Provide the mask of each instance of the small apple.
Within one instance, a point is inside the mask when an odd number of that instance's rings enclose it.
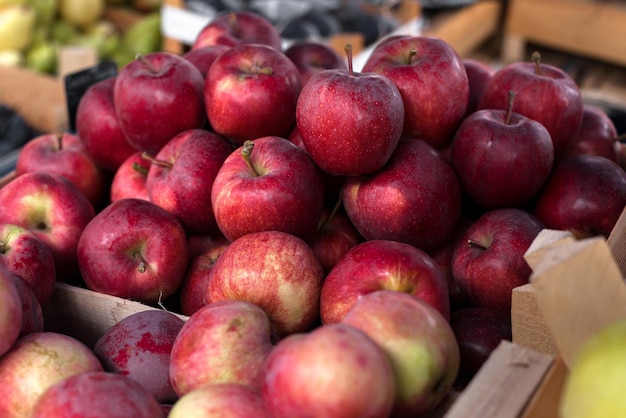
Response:
[[[44,331],[44,319],[42,305],[39,301],[32,287],[21,278],[14,273],[8,272],[8,274],[12,281],[19,295],[22,309],[21,324],[20,334],[18,338],[32,333]]]
[[[190,50],[183,54],[182,57],[194,64],[205,78],[210,67],[217,57],[230,48],[230,46],[215,44],[213,45],[209,45]]]
[[[143,151],[137,151],[129,156],[116,170],[112,179],[110,190],[110,202],[112,203],[125,198],[136,198],[145,200],[149,200],[146,185],[147,181],[147,177],[151,163],[148,159],[143,158]]]
[[[617,154],[619,151],[618,136],[615,124],[603,108],[587,103],[583,103],[583,110],[582,120],[580,128],[573,139],[569,143],[569,145],[564,152],[564,156],[581,154],[594,155],[598,155],[617,162]]]
[[[302,40],[294,43],[287,48],[284,53],[296,66],[300,73],[303,85],[314,75],[327,69],[347,69],[347,64],[345,58],[340,56],[330,45],[318,41],[306,40]]]
[[[356,245],[364,241],[344,211],[332,211],[324,209],[317,232],[311,243],[311,247],[323,266],[325,274],[328,274],[332,269],[347,252]]]
[[[491,77],[495,71],[493,67],[482,61],[470,58],[462,58],[462,62],[468,76],[469,88],[469,98],[466,116],[478,110],[478,104],[482,96]]]
[[[183,279],[188,263],[188,247],[186,234],[181,224],[174,215],[153,203],[145,200],[128,198],[117,201],[109,205],[95,216],[84,229],[77,246],[77,257],[82,278],[89,289],[111,295],[135,300],[149,304],[168,298],[178,289]]]
[[[0,270],[0,306],[3,306],[0,310],[0,358],[12,348],[20,336],[23,321],[22,300],[9,271],[2,267]]]

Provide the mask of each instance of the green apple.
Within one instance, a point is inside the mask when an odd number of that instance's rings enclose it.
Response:
[[[626,417],[626,396],[624,396],[624,387],[626,387],[626,320],[621,320],[607,326],[600,331],[583,344],[572,365],[562,393],[560,404],[561,418],[587,418]]]

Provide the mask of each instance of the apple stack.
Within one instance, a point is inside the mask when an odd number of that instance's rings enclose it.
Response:
[[[76,133],[46,134],[32,139],[19,155],[14,178],[0,190],[0,223],[4,247],[0,277],[0,356],[0,393],[8,405],[27,405],[35,416],[65,416],[60,403],[64,396],[79,399],[74,406],[107,417],[132,415],[111,410],[120,389],[110,376],[130,376],[145,392],[126,396],[148,416],[252,417],[416,417],[434,410],[453,388],[463,388],[502,339],[511,339],[511,291],[528,281],[531,272],[522,255],[543,228],[570,230],[578,236],[608,235],[626,203],[626,173],[615,127],[603,111],[584,104],[578,87],[564,71],[541,62],[539,56],[495,70],[477,62],[463,59],[443,40],[421,36],[393,36],[380,42],[359,73],[352,68],[351,48],[346,46],[346,60],[323,44],[306,41],[283,50],[280,37],[270,22],[250,12],[232,12],[210,21],[184,57],[160,51],[137,57],[116,76],[93,85],[82,98],[76,117]],[[19,393],[6,393],[24,338],[44,335],[41,307],[52,294],[55,280],[85,286],[94,291],[177,310],[183,317],[164,311],[118,322],[91,348],[98,362],[32,390],[29,402]],[[99,407],[92,394],[107,390],[107,406]],[[24,416],[11,406],[0,410],[2,417]]]

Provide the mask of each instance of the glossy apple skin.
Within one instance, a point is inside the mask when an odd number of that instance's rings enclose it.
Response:
[[[361,330],[381,346],[390,360],[394,370],[396,393],[392,417],[414,417],[426,414],[437,406],[450,389],[458,373],[460,358],[459,349],[453,331],[448,322],[436,309],[422,300],[406,293],[389,290],[379,290],[362,296],[355,302],[341,322]],[[418,351],[421,355],[416,357]]]
[[[137,151],[128,157],[118,168],[112,178],[110,190],[110,202],[112,203],[124,198],[136,198],[145,200],[149,200],[146,184],[147,182],[147,175],[152,162],[142,157],[143,151]]]
[[[268,357],[262,390],[264,401],[275,418],[288,418],[302,415],[302,411],[306,411],[309,417],[334,417],[338,418],[363,417],[381,418],[390,416],[394,401],[395,385],[392,368],[382,348],[363,332],[347,324],[334,324],[316,328],[308,333],[291,335],[278,343]]]
[[[128,142],[119,122],[114,103],[114,88],[116,77],[112,77],[96,83],[89,87],[80,100],[76,113],[76,133],[90,156],[97,165],[108,172],[114,172],[136,149]]]
[[[549,179],[537,198],[533,213],[549,228],[570,231],[579,238],[599,235],[607,237],[610,233],[626,205],[626,172],[614,162],[606,158],[592,155],[579,155],[566,158],[556,165]]]
[[[232,144],[223,138],[207,130],[201,129],[194,129],[181,132],[168,141],[154,158],[158,163],[151,164],[146,181],[146,187],[149,200],[175,215],[189,234],[207,234],[217,230],[217,225],[211,203],[211,191],[216,176],[224,161],[234,150]]]
[[[11,277],[11,273],[4,268],[0,268],[0,305],[2,308],[0,311],[0,357],[10,350],[16,342],[20,336],[22,327],[23,317],[21,298],[15,283]]]
[[[172,348],[169,374],[172,385],[176,393],[181,396],[208,384],[227,383],[236,383],[248,385],[256,389],[260,389],[263,376],[263,365],[272,348],[270,322],[265,311],[255,304],[241,300],[224,300],[206,305],[194,313],[187,321],[180,331]]]
[[[466,116],[478,110],[478,104],[495,69],[486,63],[473,58],[462,58],[462,62],[467,74],[469,85],[469,97]]]
[[[196,66],[203,76],[205,78],[211,65],[219,55],[228,50],[230,46],[216,44],[214,45],[209,45],[188,51],[181,56]]]
[[[168,298],[178,289],[186,271],[188,260],[188,247],[186,234],[182,226],[175,216],[153,203],[140,199],[123,199],[109,205],[95,216],[81,234],[77,249],[77,256],[82,277],[87,287],[92,290],[111,295],[135,300],[149,304]]]
[[[259,391],[247,385],[232,383],[217,383],[203,386],[187,394],[178,400],[170,412],[167,418],[188,418],[192,417],[213,418],[273,418],[266,406]]]
[[[375,49],[366,62],[362,71],[381,74],[391,80],[398,88],[402,96],[405,111],[404,115],[402,137],[416,137],[439,149],[451,141],[453,134],[466,113],[469,99],[469,81],[460,57],[450,45],[441,39],[425,36],[413,36],[411,37],[402,37],[386,42]],[[417,52],[413,57],[409,57],[413,49]]]
[[[404,117],[404,106],[398,88],[388,79],[378,74],[351,72],[347,70],[334,69],[324,71],[314,76],[304,85],[296,106],[296,124],[306,149],[321,170],[335,176],[350,176],[371,173],[381,168],[390,158],[400,139]]]
[[[303,85],[314,75],[322,71],[329,69],[340,69],[347,70],[347,63],[345,58],[341,56],[327,44],[316,41],[305,40],[297,42],[293,44],[284,51],[285,55],[295,64],[299,71]]]
[[[40,304],[46,304],[53,292],[56,280],[56,272],[53,255],[50,248],[32,232],[22,227],[11,224],[0,224],[0,265],[19,277],[32,288]]]
[[[200,31],[191,47],[192,50],[215,44],[233,47],[242,43],[247,44],[251,43],[267,45],[274,48],[278,51],[282,51],[282,40],[275,26],[261,15],[247,10],[239,10],[233,12],[227,13],[217,16],[209,21],[204,28]]]
[[[32,333],[44,331],[44,320],[42,306],[37,297],[32,287],[18,276],[9,272],[9,276],[13,282],[20,298],[22,312],[20,333],[18,338],[19,338]]]
[[[243,44],[231,48],[219,56],[212,64],[207,74],[204,92],[204,102],[209,123],[216,133],[229,139],[240,145],[245,141],[272,135],[286,137],[295,123],[295,108],[302,86],[299,72],[295,65],[284,54],[269,46],[258,44]]]
[[[411,245],[395,241],[381,240],[370,240],[354,246],[336,265],[327,275],[322,287],[320,303],[320,311],[322,322],[328,324],[340,322],[349,310],[361,296],[377,290],[393,290],[408,293],[422,299],[431,305],[447,319],[450,315],[448,286],[444,275],[432,258],[423,251]]]
[[[343,200],[346,213],[360,234],[367,240],[380,239],[404,242],[428,251],[441,245],[450,237],[461,214],[462,202],[461,187],[457,176],[453,169],[431,145],[418,139],[402,138],[389,162],[381,169],[370,175],[349,177],[345,179],[342,191]]]
[[[245,146],[241,146],[228,156],[217,173],[211,193],[211,201],[216,221],[220,231],[230,242],[248,233],[270,230],[276,230],[293,234],[306,240],[310,240],[315,233],[323,207],[324,193],[321,175],[308,154],[285,138],[269,136],[255,139],[252,144],[250,159],[253,169],[249,167],[242,155]]]
[[[604,157],[616,162],[620,146],[616,139],[618,135],[614,122],[603,109],[597,106],[586,103],[584,103],[582,120],[580,128],[564,153],[564,156],[583,154],[586,155],[596,155]]]
[[[198,69],[190,62],[177,55],[166,52],[154,52],[144,56],[136,58],[120,70],[114,88],[114,104],[120,125],[129,143],[138,150],[147,152],[154,156],[172,137],[187,129],[202,128],[206,120],[203,96],[204,78]]]
[[[96,418],[121,418],[126,417],[149,418],[165,418],[161,407],[149,391],[132,379],[120,374],[101,371],[95,371],[68,377],[52,386],[43,394],[34,407],[30,418],[62,418],[84,416]]]
[[[576,83],[569,75],[559,68],[549,64],[541,63],[539,76],[535,71],[537,65],[533,62],[516,62],[504,66],[497,70],[492,76],[479,103],[479,109],[507,109],[508,95],[509,90],[515,92],[515,111],[544,125],[550,134],[554,145],[555,161],[560,159],[569,142],[573,139],[581,124],[583,107],[582,95]]]
[[[163,310],[145,310],[129,315],[113,325],[97,340],[93,348],[94,352],[102,363],[105,370],[123,375],[136,381],[149,391],[159,403],[173,403],[178,399],[169,380],[169,367],[171,353],[174,341],[185,322],[178,316]]]
[[[324,274],[321,264],[308,244],[294,235],[278,231],[263,231],[245,235],[232,242],[222,253],[211,270],[206,298],[208,304],[229,299],[244,300],[259,305],[269,317],[274,335],[280,338],[293,333],[307,331],[315,325],[319,315],[319,300]]]
[[[486,307],[498,310],[510,316],[511,312],[511,295],[513,288],[527,284],[532,270],[524,258],[524,254],[539,232],[545,227],[535,216],[524,210],[513,208],[501,208],[486,212],[473,222],[456,245],[452,259],[452,270],[455,280],[463,292],[467,294],[474,306]]]
[[[14,224],[29,230],[49,247],[52,252],[55,263],[57,281],[70,282],[76,280],[79,273],[76,256],[76,249],[83,230],[95,215],[95,209],[89,200],[75,185],[65,178],[59,175],[40,172],[34,172],[21,175],[0,189],[0,204],[3,209],[0,213],[0,224]]]
[[[459,127],[453,139],[451,150],[451,163],[457,174],[464,193],[483,209],[493,209],[503,207],[522,207],[536,195],[547,179],[551,172],[554,160],[554,147],[549,133],[545,127],[538,122],[513,111],[507,121],[507,110],[486,110],[477,111],[466,117]]]
[[[87,372],[103,370],[101,364],[91,349],[76,339],[63,334],[52,332],[39,332],[27,335],[19,339],[9,352],[0,358],[0,395],[4,401],[0,405],[0,416],[9,418],[16,417],[29,417],[30,412],[41,395],[50,387],[56,383],[68,377]]]
[[[471,380],[493,352],[503,340],[512,341],[511,317],[505,313],[490,308],[480,307],[467,307],[451,313],[450,323],[460,350],[460,367],[454,386],[458,388],[464,388]]]
[[[316,234],[311,243],[311,247],[323,266],[325,274],[328,274],[332,269],[347,252],[356,245],[364,241],[346,214],[342,211],[335,212],[329,220],[332,211],[325,209],[320,220],[320,226]]]
[[[18,176],[30,172],[43,172],[60,175],[74,183],[89,200],[94,207],[99,207],[109,187],[108,179],[103,171],[94,161],[87,152],[79,136],[64,131],[61,135],[53,134],[42,134],[32,139],[24,145],[19,154],[16,163],[15,171]]]

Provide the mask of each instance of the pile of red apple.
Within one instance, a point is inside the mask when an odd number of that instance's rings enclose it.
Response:
[[[540,56],[496,69],[460,57],[446,41],[422,36],[392,36],[379,43],[360,72],[353,69],[350,46],[343,58],[323,43],[303,42],[284,47],[275,29],[261,17],[244,11],[217,17],[207,25],[185,56],[159,52],[138,57],[115,76],[91,86],[79,103],[75,133],[45,134],[32,139],[20,152],[14,177],[0,191],[0,417],[66,417],[68,405],[93,417],[184,417],[421,417],[436,408],[452,388],[465,386],[501,339],[510,339],[511,289],[528,282],[531,270],[522,256],[543,228],[570,230],[578,237],[608,235],[626,204],[625,158],[614,125],[603,110],[583,103],[580,89],[562,69],[540,62]],[[43,307],[58,281],[172,310],[151,309],[118,322],[91,348],[65,335],[44,331]]]

